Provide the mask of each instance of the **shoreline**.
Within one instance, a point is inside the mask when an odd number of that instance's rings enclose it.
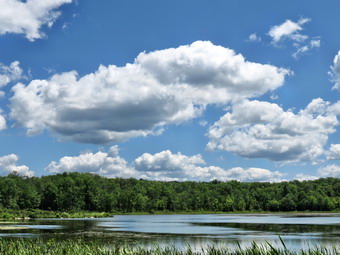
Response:
[[[340,218],[340,211],[295,211],[283,212],[285,211],[279,212],[271,212],[267,211],[261,212],[256,211],[228,212],[213,212],[209,211],[189,212],[164,212],[161,211],[152,213],[144,212],[128,212],[124,213],[120,212],[113,213],[113,215],[254,215],[252,216],[259,215],[290,215],[298,217],[301,215],[302,216],[308,215],[313,216],[327,216],[325,215],[334,216],[339,216]]]
[[[101,218],[112,217],[120,215],[151,215],[149,216],[156,215],[247,215],[251,216],[280,215],[285,215],[295,217],[317,217],[321,216],[326,217],[340,217],[340,211],[297,211],[281,212],[259,211],[225,212],[203,211],[184,211],[174,212],[158,211],[150,213],[151,212],[93,212],[89,211],[69,212],[46,211],[40,210],[0,210],[0,220],[29,220],[36,219],[57,218],[61,219],[76,218],[82,219],[93,218]]]

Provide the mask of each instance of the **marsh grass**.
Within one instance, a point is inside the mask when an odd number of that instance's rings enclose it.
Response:
[[[29,227],[23,226],[1,226],[0,224],[0,230],[22,230],[29,229]]]
[[[271,243],[262,244],[258,244],[254,242],[248,248],[242,248],[239,244],[236,249],[231,249],[224,245],[220,245],[212,244],[198,251],[192,249],[190,245],[183,249],[179,249],[172,245],[161,247],[156,244],[151,248],[147,248],[140,246],[118,245],[114,245],[91,242],[86,242],[83,240],[69,240],[59,241],[52,239],[48,240],[36,239],[8,239],[0,238],[0,254],[3,255],[282,255],[340,255],[339,246],[330,248],[322,246],[317,246],[306,249],[308,250],[289,251],[282,240],[282,247],[274,247]]]
[[[49,211],[36,209],[22,210],[18,210],[0,209],[0,219],[6,220],[21,219],[26,219],[49,218],[93,218],[112,217],[112,213],[101,212],[79,211],[61,212],[53,211]]]

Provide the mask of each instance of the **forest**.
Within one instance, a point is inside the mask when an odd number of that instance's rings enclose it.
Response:
[[[234,181],[223,182],[216,180],[209,182],[167,182],[131,179],[113,178],[107,178],[92,174],[74,172],[38,177],[24,177],[14,174],[0,178],[0,209],[26,210],[31,209],[66,212],[75,211],[88,211],[126,213],[143,212],[151,213],[162,212],[240,212],[269,211],[273,212],[280,211],[340,211],[340,178],[327,178],[310,181],[296,181],[273,183],[254,182],[250,183]]]

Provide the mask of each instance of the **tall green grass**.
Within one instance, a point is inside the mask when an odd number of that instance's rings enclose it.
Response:
[[[108,217],[112,217],[112,213],[101,212],[79,211],[62,212],[50,211],[36,209],[22,210],[21,210],[0,209],[0,219],[26,219],[49,218],[87,218],[94,217],[92,218]]]
[[[260,245],[254,242],[251,246],[243,249],[240,245],[235,249],[231,249],[225,246],[211,244],[209,247],[203,248],[199,251],[195,251],[189,246],[183,249],[179,249],[172,245],[161,247],[156,245],[151,248],[145,248],[141,246],[131,246],[125,245],[121,246],[108,244],[104,245],[100,243],[92,242],[86,242],[82,240],[71,240],[57,241],[53,239],[49,240],[35,239],[8,239],[0,238],[0,254],[3,255],[282,255],[308,255],[340,255],[340,246],[329,248],[321,246],[316,246],[306,250],[294,251],[289,251],[283,243],[281,248],[277,248],[269,243]]]

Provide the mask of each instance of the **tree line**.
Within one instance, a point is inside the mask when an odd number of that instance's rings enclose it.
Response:
[[[12,209],[17,210],[36,209],[67,212],[72,211],[131,212],[196,212],[209,211],[214,212],[253,211],[325,211],[340,210],[340,178],[328,178],[309,181],[295,181],[275,183],[266,183],[260,182],[246,183],[235,181],[224,182],[216,180],[209,182],[169,182],[116,178],[107,178],[93,174],[73,172],[39,177],[24,177],[13,174],[0,178],[0,209]]]

